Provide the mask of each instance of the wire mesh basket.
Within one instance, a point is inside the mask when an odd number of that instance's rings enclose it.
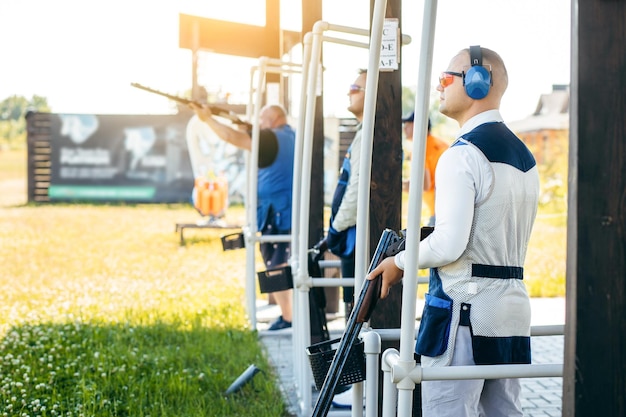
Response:
[[[325,341],[309,346],[306,350],[309,360],[317,389],[321,390],[325,379],[327,375],[341,339],[332,339],[334,340]],[[365,367],[364,344],[363,339],[359,339],[351,348],[339,378],[337,386],[354,384],[365,380]]]

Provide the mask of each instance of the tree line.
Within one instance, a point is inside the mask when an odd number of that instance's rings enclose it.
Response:
[[[47,98],[35,95],[29,99],[23,96],[14,95],[0,101],[0,150],[20,148],[26,145],[26,121],[25,116],[29,111],[44,112],[49,112],[50,108],[48,104]]]

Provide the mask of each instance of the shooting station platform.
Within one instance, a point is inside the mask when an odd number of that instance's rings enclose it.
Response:
[[[175,233],[179,233],[180,239],[180,245],[184,245],[184,230],[187,229],[241,229],[241,225],[226,224],[223,220],[217,219],[210,219],[212,220],[203,221],[203,220],[193,223],[176,223]]]

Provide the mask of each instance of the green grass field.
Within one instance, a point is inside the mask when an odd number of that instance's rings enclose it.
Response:
[[[0,152],[0,325],[0,416],[246,416],[287,416],[275,374],[268,363],[256,333],[247,329],[244,294],[245,256],[244,251],[221,251],[220,230],[190,230],[185,232],[186,245],[180,246],[174,224],[199,220],[194,210],[187,205],[26,204],[25,151]],[[525,269],[526,283],[532,296],[563,296],[565,291],[565,215],[542,212],[536,222]],[[252,363],[263,371],[238,393],[225,397],[225,389]],[[241,222],[242,209],[228,210],[235,223]]]
[[[16,195],[2,197],[0,208],[0,403],[0,416],[280,416],[287,415],[274,374],[256,334],[247,328],[244,297],[245,251],[221,251],[220,230],[185,231],[186,245],[181,246],[175,228],[176,222],[195,222],[199,217],[189,205],[43,205],[25,204],[26,194],[23,164],[15,163],[15,159],[25,158],[24,153],[0,153],[0,190],[10,189]],[[239,392],[226,397],[223,392],[252,363],[263,371]]]

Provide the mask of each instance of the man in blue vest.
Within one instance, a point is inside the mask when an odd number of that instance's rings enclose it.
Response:
[[[341,259],[341,276],[347,278],[353,278],[355,274],[355,255],[354,255],[356,231],[357,205],[361,139],[362,132],[361,125],[363,118],[366,79],[367,73],[365,69],[361,69],[358,76],[349,89],[348,94],[350,102],[348,110],[353,113],[359,123],[353,140],[345,155],[339,175],[338,183],[332,200],[330,225],[327,237],[328,249]],[[354,302],[354,287],[343,287],[343,298],[346,308],[346,319],[348,319]]]
[[[441,156],[435,171],[437,186],[435,193],[436,218],[434,232],[420,242],[418,268],[431,268],[429,288],[415,347],[424,367],[506,364],[529,364],[531,360],[530,337],[530,302],[523,280],[523,265],[538,206],[539,177],[535,159],[526,146],[505,125],[499,111],[500,103],[508,83],[508,75],[501,57],[493,51],[479,46],[473,46],[462,50],[451,60],[447,70],[442,73],[437,87],[440,97],[439,111],[458,122],[461,128],[456,140]],[[502,378],[449,381],[422,381],[422,409],[424,417],[505,416],[522,416],[520,379]],[[381,298],[386,297],[390,287],[402,279],[406,256],[415,256],[404,252],[382,261],[366,278],[370,279],[382,275]]]
[[[264,235],[289,234],[291,230],[292,202],[293,168],[295,145],[295,132],[287,122],[287,114],[283,107],[276,105],[267,105],[261,110],[259,123],[260,129],[258,167],[257,229]],[[251,133],[247,131],[237,130],[216,120],[208,107],[201,107],[193,103],[189,105],[203,121],[223,140],[245,150],[251,151]],[[260,244],[260,250],[267,269],[275,269],[288,265],[290,254],[290,242],[267,242]],[[272,293],[282,312],[281,316],[267,329],[273,331],[288,329],[292,327],[292,289]]]

